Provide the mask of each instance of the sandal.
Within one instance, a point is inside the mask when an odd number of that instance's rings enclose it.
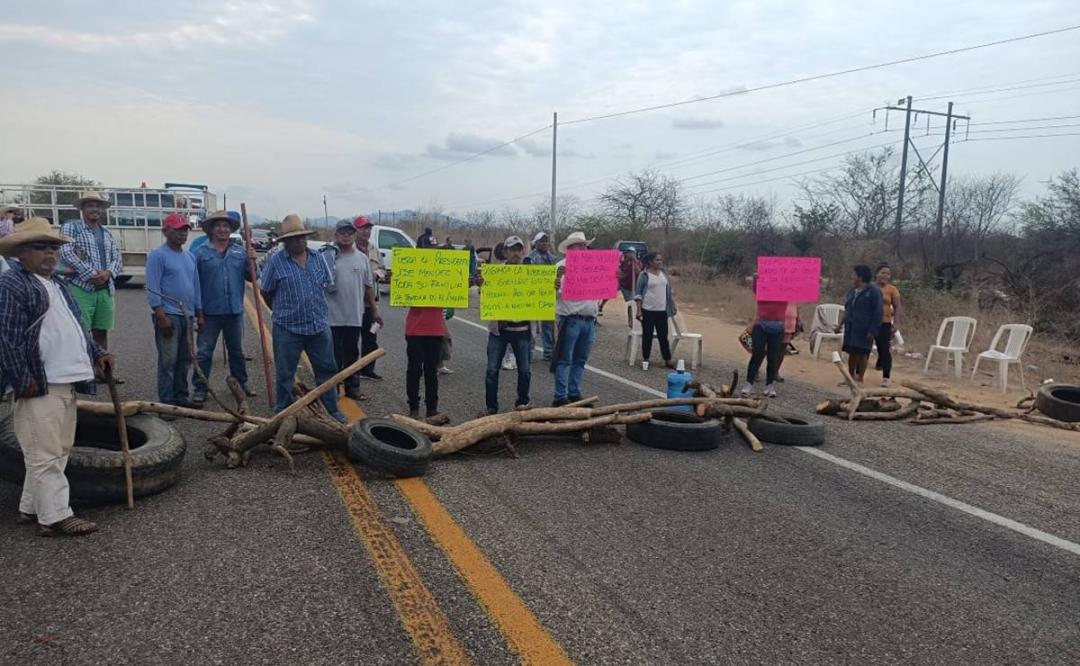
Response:
[[[244,392],[247,397],[254,397],[258,395],[256,391],[250,388],[244,388]]]
[[[96,532],[99,528],[98,524],[75,516],[71,516],[65,519],[51,525],[43,525],[39,526],[39,534],[46,537],[61,536],[83,536]]]
[[[30,514],[19,511],[15,520],[16,524],[20,525],[24,525],[37,524],[37,516],[34,514]]]

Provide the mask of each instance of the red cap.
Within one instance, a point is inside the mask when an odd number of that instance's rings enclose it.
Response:
[[[355,218],[353,222],[354,227],[358,229],[371,225],[373,223],[366,216],[360,215]]]
[[[162,226],[166,228],[177,229],[190,229],[191,227],[190,223],[186,216],[180,213],[173,212],[167,215],[162,222]]]

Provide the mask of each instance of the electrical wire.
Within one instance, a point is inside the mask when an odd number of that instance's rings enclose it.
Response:
[[[930,93],[924,96],[913,96],[913,99],[923,100],[938,99],[960,94],[971,93],[976,93],[991,88],[997,88],[1005,86],[1011,86],[1044,81],[1080,76],[1080,72],[1072,72],[1063,74],[1004,82],[942,92]]]
[[[1073,119],[1080,118],[1080,115],[1070,115],[1068,116],[1059,116],[1035,118],[980,122],[976,123],[969,123],[968,126],[973,127],[989,125],[1011,124],[1022,123],[1050,121]]]
[[[1076,127],[1080,126],[1080,123],[1068,123],[1064,124],[1021,127],[985,129],[974,129],[969,132],[971,134],[992,133],[1015,132],[1024,132],[1042,130],[1056,129]]]
[[[956,142],[958,144],[980,141],[1014,140],[1025,139],[1031,139],[1057,137],[1080,136],[1080,132],[1074,132],[1072,133],[1040,134],[1036,135],[1016,136],[992,137],[979,137]]]
[[[680,179],[680,182],[685,183],[688,181],[734,170],[741,168],[752,166],[793,156],[827,148],[864,139],[868,136],[872,136],[873,133],[863,135],[855,136],[814,147],[791,152],[781,155],[771,157],[740,165],[731,166],[703,173],[685,177]]]
[[[1066,80],[1008,87],[1003,87],[988,89],[971,89],[963,91],[941,94],[934,96],[917,98],[921,101],[929,101],[946,98],[965,93],[971,93],[976,96],[980,96],[986,94],[990,94],[1035,88],[1071,84],[1080,82],[1080,77]]]
[[[631,115],[687,105],[809,82],[833,78],[845,75],[940,57],[950,55],[1067,32],[1080,29],[1080,25],[1073,25],[1046,31],[1024,35],[963,47],[936,52],[842,70],[726,92],[704,97],[597,115],[562,122],[560,125],[571,125]]]

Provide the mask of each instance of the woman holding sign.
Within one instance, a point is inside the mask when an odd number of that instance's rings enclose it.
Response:
[[[853,378],[861,385],[863,381],[869,356],[883,319],[883,299],[881,290],[873,282],[874,275],[868,265],[856,265],[853,270],[853,288],[848,292],[845,303],[845,310],[837,327],[837,333],[843,328],[843,351],[847,353],[849,370]]]
[[[670,281],[662,268],[662,256],[657,251],[646,255],[644,259],[645,269],[638,277],[635,289],[636,317],[642,324],[642,368],[648,370],[654,334],[657,339],[663,359],[667,367],[674,368],[668,337],[668,319],[676,314],[677,310]]]

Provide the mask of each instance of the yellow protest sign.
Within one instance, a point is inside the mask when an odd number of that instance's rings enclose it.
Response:
[[[469,252],[464,250],[418,249],[397,247],[393,250],[391,270],[391,307],[434,307],[467,308],[469,304]]]
[[[555,319],[556,294],[555,289],[556,266],[552,265],[519,265],[502,264],[498,265],[484,265],[481,270],[484,282],[481,291],[481,320],[492,321],[551,321]]]

